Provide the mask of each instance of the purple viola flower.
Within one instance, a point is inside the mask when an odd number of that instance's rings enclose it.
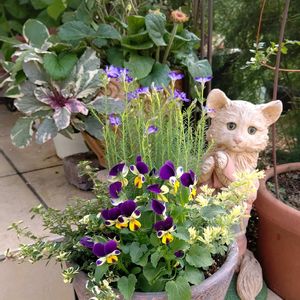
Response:
[[[117,255],[120,255],[121,252],[117,249],[118,243],[114,240],[109,240],[108,242],[104,243],[98,243],[94,244],[93,249],[93,253],[99,258],[96,262],[97,266],[103,265],[106,261],[109,265],[118,261],[118,259]]]
[[[159,185],[160,184],[151,184],[153,185],[149,185],[147,188],[147,190],[151,192],[156,194],[160,194],[162,191]]]
[[[158,200],[166,202],[168,202],[168,200],[166,196],[164,195],[167,194],[169,192],[169,188],[165,185],[162,185],[161,187],[157,184],[152,184],[147,187],[147,190],[157,195]]]
[[[151,208],[156,214],[161,215],[165,214],[166,208],[165,204],[164,203],[159,201],[155,199],[152,199],[151,206]]]
[[[110,114],[109,117],[109,121],[111,126],[116,127],[117,127],[121,125],[121,119],[117,116],[114,114]]]
[[[181,179],[182,186],[183,185],[185,186],[188,187],[195,184],[196,182],[196,178],[195,174],[191,169],[189,172],[183,173],[180,179]]]
[[[195,81],[201,83],[203,85],[205,85],[205,83],[210,81],[212,80],[212,76],[209,76],[205,77],[195,77]]]
[[[177,250],[179,251],[175,251],[174,254],[177,258],[182,258],[184,255],[184,251],[182,250]]]
[[[116,199],[119,198],[119,193],[121,192],[122,188],[122,183],[118,181],[115,182],[109,185],[109,192],[110,196],[112,199]]]
[[[131,231],[135,231],[139,229],[141,227],[141,223],[137,220],[141,215],[140,211],[137,208],[137,207],[136,203],[132,200],[128,200],[118,205],[119,210],[120,208],[121,215],[118,219],[121,228],[124,228],[128,226]]]
[[[108,78],[118,78],[120,75],[119,68],[112,65],[110,66],[106,66],[105,71],[106,74]]]
[[[118,218],[121,214],[120,208],[118,206],[110,209],[105,209],[101,211],[101,217],[104,219],[106,227],[107,226],[112,226],[116,224],[117,224]]]
[[[190,102],[190,99],[188,99],[185,92],[180,91],[176,89],[175,88],[174,95],[174,99],[183,101],[184,102]]]
[[[173,163],[169,160],[167,161],[166,161],[164,165],[160,168],[159,173],[159,177],[163,180],[169,180],[170,177],[176,175],[175,167]]]
[[[169,78],[173,81],[179,80],[183,78],[184,78],[184,74],[180,73],[176,71],[172,71],[168,73]]]
[[[165,220],[159,221],[154,224],[154,229],[155,229],[157,233],[157,237],[160,238],[163,244],[168,244],[172,242],[174,238],[172,234],[170,233],[173,232],[176,228],[175,224],[174,226],[172,217],[168,216]]]
[[[94,243],[91,237],[85,236],[81,238],[80,241],[79,241],[82,246],[87,247],[85,248],[93,249]]]
[[[122,184],[122,186],[126,186],[128,184],[128,180],[124,177],[126,177],[128,173],[128,168],[125,163],[119,163],[111,168],[108,175],[108,180],[109,182],[113,182],[120,181]]]
[[[153,176],[154,177],[158,177],[158,173],[155,167],[151,169],[149,173],[149,176],[152,177]]]
[[[147,136],[148,135],[156,133],[158,131],[158,127],[157,127],[153,125],[149,125],[146,131]]]
[[[136,159],[136,164],[130,166],[130,171],[136,176],[134,180],[134,184],[137,188],[141,188],[143,184],[145,181],[145,176],[143,176],[149,172],[149,169],[146,163],[142,161],[142,157],[141,156],[137,156]]]

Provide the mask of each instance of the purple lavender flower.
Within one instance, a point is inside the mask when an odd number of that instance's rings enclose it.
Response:
[[[174,99],[183,101],[184,102],[190,102],[190,99],[188,99],[185,92],[182,92],[176,89],[175,88],[174,95]]]
[[[195,77],[195,81],[201,83],[203,85],[205,85],[205,83],[210,81],[212,80],[212,76],[209,76],[205,77]]]
[[[79,242],[80,242],[80,244],[87,248],[92,249],[93,249],[94,243],[91,237],[85,236],[81,238]]]
[[[95,262],[98,266],[102,265],[106,262],[110,264],[114,263],[118,261],[118,259],[117,255],[120,255],[121,252],[117,249],[118,243],[114,240],[109,240],[108,242],[104,243],[98,243],[94,244],[93,251],[93,252],[99,259]]]
[[[157,127],[154,125],[149,125],[146,131],[147,136],[148,135],[156,133],[158,131],[158,127]]]
[[[116,127],[120,125],[121,125],[121,119],[117,116],[114,114],[110,114],[109,117],[109,121],[111,126],[116,126]]]
[[[169,78],[173,81],[179,80],[185,77],[184,76],[183,74],[176,71],[172,71],[168,73]]]
[[[117,181],[109,185],[109,192],[110,196],[112,199],[116,199],[119,198],[119,193],[121,192],[122,188],[122,183],[119,181]]]
[[[151,208],[156,214],[160,215],[164,214],[166,210],[166,207],[164,203],[159,201],[155,199],[152,199],[151,206]]]
[[[119,68],[112,65],[110,66],[106,66],[105,71],[106,74],[108,78],[119,78],[120,74]]]

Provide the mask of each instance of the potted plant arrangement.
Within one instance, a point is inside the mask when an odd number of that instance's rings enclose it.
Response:
[[[106,143],[106,157],[109,168],[108,185],[100,184],[89,166],[84,162],[85,168],[94,180],[96,199],[90,200],[80,200],[69,206],[62,212],[40,206],[33,209],[33,213],[43,218],[45,228],[64,238],[60,241],[50,241],[37,237],[16,223],[11,226],[19,233],[34,238],[34,243],[30,245],[21,245],[18,257],[22,259],[28,259],[33,262],[45,258],[55,257],[58,261],[72,263],[62,272],[65,282],[73,282],[79,298],[93,297],[97,299],[114,299],[118,296],[127,299],[219,299],[224,298],[231,279],[238,262],[238,249],[234,242],[233,226],[239,222],[246,210],[246,199],[254,190],[253,180],[259,176],[256,172],[241,174],[238,179],[218,194],[206,186],[202,186],[198,196],[196,191],[197,175],[190,169],[200,162],[204,153],[204,137],[206,116],[203,97],[204,83],[197,90],[198,97],[192,101],[178,96],[175,92],[175,78],[173,78],[171,88],[163,90],[154,86],[150,89],[141,89],[135,92],[122,113],[109,115],[105,118],[99,117]],[[192,121],[197,104],[202,106],[202,117],[197,121]],[[183,100],[192,102],[186,111],[182,111]],[[105,100],[100,103],[105,107]],[[96,110],[92,110],[97,117]]]

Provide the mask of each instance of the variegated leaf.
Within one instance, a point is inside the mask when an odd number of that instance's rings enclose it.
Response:
[[[14,105],[16,106],[18,110],[26,114],[31,114],[41,110],[45,110],[49,109],[49,106],[47,106],[40,102],[36,100],[36,98],[28,96],[24,96],[21,98],[19,98],[14,101]]]
[[[36,61],[41,64],[43,63],[43,58],[37,54],[33,52],[31,53],[30,53],[24,58],[24,62],[26,63],[30,61]]]
[[[20,148],[24,148],[29,145],[32,139],[33,132],[32,128],[33,122],[33,118],[27,117],[22,117],[24,118],[19,118],[14,126],[11,131],[11,138],[12,142],[15,146]]]
[[[52,101],[50,97],[52,93],[51,93],[50,89],[43,87],[36,87],[34,91],[34,95],[38,101],[39,101],[48,105],[50,105]]]
[[[23,65],[23,70],[27,78],[33,83],[37,85],[40,85],[47,84],[47,79],[44,71],[43,71],[41,66],[35,61],[31,61],[27,62],[24,62]]]
[[[61,130],[67,128],[70,124],[71,113],[66,107],[62,107],[57,109],[56,109],[54,114],[53,117],[54,120],[58,130]]]
[[[96,138],[100,140],[103,140],[103,127],[96,118],[92,116],[88,116],[84,121],[85,129],[87,132]]]
[[[45,118],[39,126],[37,131],[36,134],[36,141],[38,144],[42,144],[53,138],[57,135],[57,128],[53,119],[49,117],[47,118]]]
[[[39,48],[44,44],[50,35],[46,26],[41,22],[37,20],[33,19],[28,19],[25,23],[23,27],[23,35],[26,41],[33,46]]]
[[[98,112],[104,114],[110,114],[114,113],[119,114],[123,112],[125,108],[125,102],[122,100],[117,100],[117,99],[104,96],[99,96],[101,97],[98,97],[93,101],[89,104]]]

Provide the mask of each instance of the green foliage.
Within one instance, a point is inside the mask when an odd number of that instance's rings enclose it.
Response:
[[[131,274],[127,277],[124,276],[119,279],[118,284],[118,288],[123,296],[124,296],[125,300],[129,300],[131,299],[135,289],[135,287],[137,280],[135,276],[136,275]]]
[[[186,300],[191,299],[191,291],[189,287],[189,283],[187,281],[185,277],[179,277],[175,280],[177,281],[170,281],[166,283],[166,291],[168,296],[168,300]]]
[[[188,263],[192,266],[199,268],[203,268],[208,267],[213,264],[213,260],[212,258],[209,250],[205,248],[198,245],[192,245],[187,254],[186,259]]]

